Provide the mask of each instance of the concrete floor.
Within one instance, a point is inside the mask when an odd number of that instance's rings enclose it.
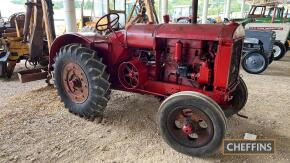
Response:
[[[155,122],[157,110],[160,104],[154,97],[114,91],[110,102],[105,113],[106,118],[102,123],[90,122],[70,114],[63,106],[58,97],[54,89],[46,87],[44,81],[39,81],[26,84],[20,84],[15,75],[11,81],[0,80],[0,92],[1,96],[0,100],[1,104],[0,109],[0,162],[102,162],[206,162],[289,162],[290,156],[290,134],[289,129],[290,123],[289,119],[290,115],[290,52],[280,61],[274,62],[262,75],[252,75],[242,72],[244,78],[249,90],[249,99],[245,108],[241,113],[248,116],[250,119],[245,119],[235,116],[228,120],[228,130],[225,138],[243,138],[245,132],[258,135],[258,138],[271,138],[276,139],[276,154],[272,155],[250,156],[224,156],[219,154],[206,158],[192,158],[176,152],[169,147],[162,139],[158,131],[156,121]],[[19,65],[18,70],[24,68]]]

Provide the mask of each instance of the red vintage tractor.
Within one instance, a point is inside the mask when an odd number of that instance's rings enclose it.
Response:
[[[137,24],[128,26],[126,30],[115,30],[119,18],[118,14],[107,14],[98,21],[105,19],[110,20],[106,25],[96,24],[96,29],[100,31],[107,30],[113,31],[108,35],[104,36],[93,33],[83,34],[79,33],[62,35],[55,40],[52,46],[50,56],[50,70],[53,75],[58,93],[65,105],[69,111],[91,120],[98,116],[101,116],[110,98],[111,89],[144,94],[150,94],[164,100],[161,105],[158,112],[160,131],[165,141],[173,148],[179,152],[193,156],[200,156],[213,153],[220,147],[226,131],[226,118],[239,112],[247,102],[247,87],[239,74],[244,34],[243,28],[234,23],[227,25],[168,24]]]

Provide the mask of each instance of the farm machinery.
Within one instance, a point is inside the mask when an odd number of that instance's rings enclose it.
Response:
[[[121,1],[105,0],[99,0],[97,4],[95,0],[91,0],[92,6],[99,5],[105,5],[102,9],[102,10],[106,10],[106,13],[116,13],[120,16],[120,20],[119,21],[114,27],[114,29],[123,29],[127,26],[131,24],[140,23],[146,23],[150,22],[155,23],[153,24],[158,23],[158,20],[156,11],[154,7],[154,0],[141,0],[129,1],[125,0]],[[93,7],[91,10],[91,16],[85,15],[83,5],[84,7],[84,0],[82,1],[81,16],[82,32],[99,32],[100,34],[105,33],[111,31],[102,31],[101,33],[97,30],[95,28],[96,23],[101,19],[98,18],[102,17],[103,11],[100,12],[100,9],[98,8]],[[103,18],[99,24],[106,24],[108,20]]]
[[[268,65],[271,64],[274,58],[273,46],[275,42],[275,38],[276,36],[274,31],[269,31],[249,30],[245,30],[245,36],[242,61],[242,66],[246,72],[253,74],[259,74],[263,72],[267,69]]]
[[[289,47],[289,43],[288,40],[290,37],[290,25],[289,27],[290,20],[288,12],[288,8],[285,7],[277,4],[278,3],[268,3],[270,4],[258,5],[252,5],[252,6],[248,15],[246,19],[234,19],[234,21],[244,25],[246,30],[247,29],[251,30],[274,31],[276,34],[276,40],[273,45],[274,60],[280,60],[286,53]]]
[[[21,30],[23,29],[25,16],[24,13],[16,13],[12,15],[11,15],[9,19],[7,20],[3,20],[1,27],[0,36],[1,36],[0,41],[0,77],[11,77],[13,71],[17,61],[21,59],[26,57],[28,53],[28,45],[21,42],[22,41],[21,34],[22,36]]]
[[[53,5],[51,0],[31,0],[26,3],[27,8],[26,13],[17,13],[12,15],[8,20],[4,22],[0,32],[0,76],[3,77],[10,78],[12,75],[16,64],[25,59],[25,64],[26,68],[31,70],[19,72],[20,78],[23,83],[31,79],[29,73],[37,73],[38,75],[34,76],[34,79],[40,79],[47,76],[47,72],[44,72],[40,69],[36,69],[37,64],[47,68],[48,63],[48,59],[49,49],[55,37],[55,34],[53,20]]]
[[[54,81],[58,94],[70,112],[93,121],[97,117],[102,117],[104,111],[110,98],[111,89],[144,94],[154,95],[163,101],[158,112],[158,124],[164,140],[176,151],[193,156],[201,156],[213,153],[219,149],[226,131],[226,118],[238,113],[246,104],[248,95],[246,86],[239,74],[244,35],[244,28],[235,23],[231,23],[227,25],[170,24],[154,24],[150,22],[143,24],[131,24],[123,30],[113,28],[119,21],[120,16],[116,13],[109,13],[100,18],[94,28],[100,32],[107,30],[112,31],[102,36],[97,33],[72,33],[63,35],[54,40],[50,51],[48,68],[50,76]],[[197,17],[197,4],[193,8],[193,19]],[[106,24],[101,23],[105,19]],[[196,19],[191,22],[196,23]]]

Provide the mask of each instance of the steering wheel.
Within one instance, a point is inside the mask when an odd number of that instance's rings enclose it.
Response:
[[[117,25],[119,21],[120,16],[116,13],[111,13],[107,14],[103,16],[97,21],[96,25],[96,29],[101,32],[106,30],[108,29],[113,30],[118,28],[114,27],[116,28],[112,28]],[[111,16],[116,17],[116,19],[115,17],[112,21],[111,19]],[[107,22],[105,23],[102,22]]]

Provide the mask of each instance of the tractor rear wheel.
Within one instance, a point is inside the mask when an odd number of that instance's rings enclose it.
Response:
[[[286,41],[285,44],[286,51],[290,50],[289,49],[289,43],[290,42]]]
[[[54,73],[55,83],[58,93],[65,105],[65,107],[69,109],[69,111],[87,119],[93,120],[97,117],[101,117],[106,106],[109,100],[110,92],[111,92],[110,87],[109,76],[106,70],[106,65],[102,63],[102,59],[97,56],[97,52],[87,48],[83,47],[78,44],[71,44],[65,46],[61,48],[56,58],[54,66]]]
[[[8,62],[0,62],[0,77],[6,77],[7,63]]]
[[[274,53],[271,53],[271,54],[269,58],[269,66],[272,62],[273,64],[274,58]]]
[[[280,42],[278,41],[274,43],[273,48],[274,56],[274,60],[279,60],[284,57],[286,53],[286,49],[285,45],[284,45]]]
[[[225,116],[229,118],[229,117],[233,116],[233,115],[238,113],[239,111],[243,109],[247,102],[248,96],[248,90],[246,85],[243,79],[241,78],[240,77],[240,82],[237,86],[236,89],[233,94],[233,98],[230,102],[229,106],[227,107],[223,107],[223,110],[225,114]]]
[[[242,66],[245,71],[251,74],[259,74],[266,70],[269,64],[269,58],[262,52],[258,50],[253,50],[255,51],[251,51],[245,54],[244,55],[242,61]]]
[[[200,156],[209,155],[215,153],[219,148],[222,143],[225,134],[226,128],[226,118],[222,110],[217,103],[208,97],[199,93],[193,92],[180,92],[172,95],[165,100],[161,105],[159,109],[158,121],[162,136],[166,143],[174,149],[179,152],[192,156]]]

